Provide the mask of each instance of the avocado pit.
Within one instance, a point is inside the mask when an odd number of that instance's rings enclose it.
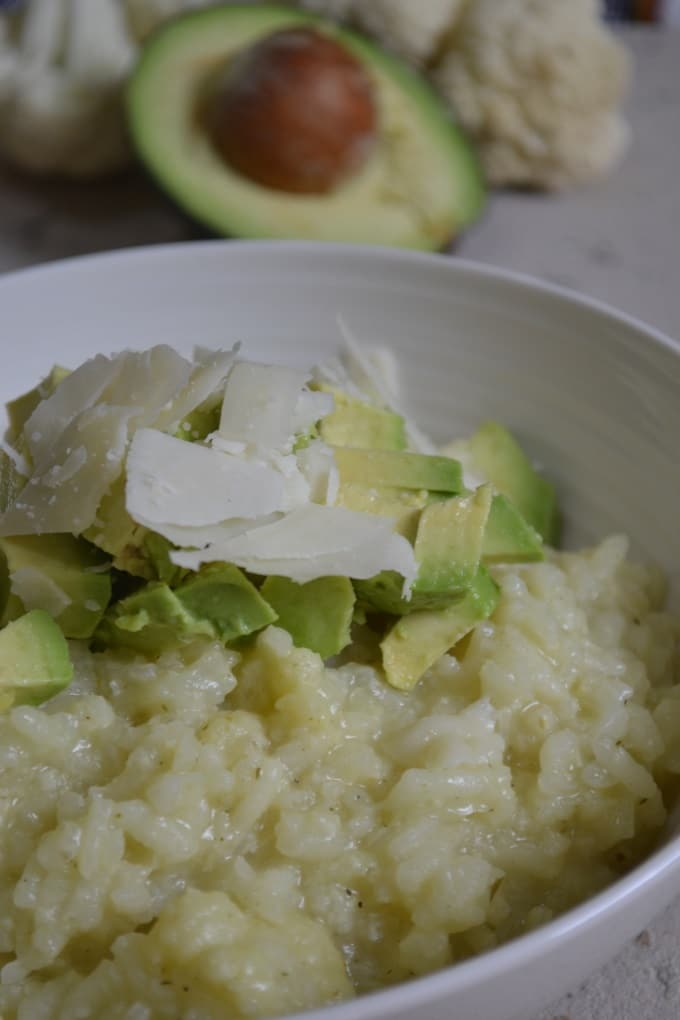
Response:
[[[362,168],[376,140],[378,117],[371,79],[363,67],[345,47],[315,28],[297,27],[274,32],[237,57],[213,96],[208,120],[212,141],[222,158],[243,176],[264,187],[296,194],[327,194]]]

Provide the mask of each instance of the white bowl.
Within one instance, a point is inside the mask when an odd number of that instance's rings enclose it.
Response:
[[[56,361],[73,365],[92,353],[166,342],[188,351],[194,343],[225,347],[241,340],[246,356],[309,365],[338,347],[338,315],[364,343],[390,345],[399,356],[414,417],[424,429],[443,441],[489,415],[509,425],[557,484],[570,544],[593,540],[614,531],[627,531],[639,553],[662,564],[677,585],[680,562],[680,452],[680,347],[653,330],[599,304],[519,276],[439,256],[301,243],[207,243],[133,250],[41,267],[0,278],[0,306],[4,335],[0,397],[7,398],[28,387]],[[439,973],[341,1005],[304,1014],[308,1020],[445,1020],[508,1020],[520,1013],[527,1016],[596,969],[671,899],[680,886],[680,819],[674,821],[661,848],[622,880],[550,924],[503,947]]]

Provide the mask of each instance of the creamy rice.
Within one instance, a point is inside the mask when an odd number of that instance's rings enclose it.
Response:
[[[661,611],[664,584],[658,572],[627,563],[625,539],[611,538],[590,553],[552,554],[548,563],[496,569],[502,592],[497,612],[451,655],[443,658],[411,695],[389,689],[370,665],[349,664],[327,669],[313,653],[293,648],[286,633],[272,627],[239,656],[216,645],[196,646],[152,664],[110,653],[96,656],[76,647],[77,681],[44,708],[19,707],[0,719],[0,1009],[3,1020],[174,1020],[273,1015],[335,1001],[445,966],[542,923],[610,882],[646,851],[665,817],[664,800],[680,767],[680,687],[674,685],[679,621]]]

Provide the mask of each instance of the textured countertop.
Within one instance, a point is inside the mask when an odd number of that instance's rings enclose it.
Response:
[[[680,33],[643,29],[626,33],[639,65],[629,109],[635,135],[628,159],[609,181],[578,193],[548,198],[529,195],[499,195],[491,203],[485,219],[460,245],[456,254],[533,274],[600,298],[680,339]],[[145,180],[134,173],[94,185],[41,184],[0,169],[0,272],[66,256],[132,245],[177,241],[200,237],[200,233],[166,204]],[[520,1020],[678,1020],[680,1016],[680,899],[646,931],[642,932],[613,962],[540,1015]]]

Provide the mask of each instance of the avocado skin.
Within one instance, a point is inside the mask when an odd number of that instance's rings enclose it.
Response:
[[[157,656],[165,650],[186,644],[198,638],[219,640],[226,644],[259,630],[276,620],[276,614],[253,585],[236,566],[220,563],[208,565],[173,590],[163,582],[152,581],[112,606],[95,634],[94,643],[96,648],[127,647],[151,656]]]
[[[3,572],[7,571],[7,591],[11,589],[11,574],[21,568],[30,567],[39,571],[60,588],[71,602],[58,617],[57,623],[67,638],[84,639],[91,637],[103,616],[111,597],[111,576],[107,561],[98,550],[85,541],[67,534],[0,537],[0,550],[4,559],[0,564],[0,593],[5,583],[1,579]],[[10,595],[3,609],[5,620],[19,616],[24,612],[24,606],[16,595]]]
[[[351,581],[344,577],[327,577],[300,584],[284,577],[270,576],[265,581],[260,592],[278,615],[277,625],[289,632],[296,646],[310,649],[325,659],[337,654],[349,644],[351,639],[350,631],[354,613],[355,596]]]
[[[498,601],[498,588],[484,567],[480,567],[475,579],[462,599],[442,609],[419,611],[400,618],[391,628],[381,643],[382,662],[388,684],[400,690],[407,691],[414,687],[426,671],[444,654],[471,631],[479,622],[492,614]]]
[[[126,89],[125,105],[130,138],[150,176],[183,212],[216,235],[255,238],[303,239],[384,245],[430,251],[445,250],[450,241],[481,215],[486,201],[484,177],[476,154],[456,124],[449,108],[423,76],[367,39],[310,12],[272,4],[247,5],[237,3],[188,12],[165,23],[148,42]],[[385,202],[383,192],[395,192],[389,170],[402,151],[385,160],[385,180],[372,181],[370,193],[356,185],[363,172],[312,205],[308,197],[278,193],[249,181],[224,162],[206,134],[195,126],[205,122],[196,109],[196,97],[207,93],[212,80],[219,78],[227,61],[274,31],[297,27],[317,29],[342,43],[356,59],[368,67],[376,81],[401,96],[407,115],[407,129],[417,124],[417,144],[406,156],[418,152],[418,163],[409,171],[418,185],[428,173],[437,181],[437,201],[423,211],[422,190],[412,195],[404,184]],[[169,101],[167,82],[187,78],[189,84]],[[269,200],[277,193],[281,202],[272,211]],[[386,146],[392,136],[383,135]]]
[[[74,672],[67,643],[61,630],[49,614],[42,610],[32,610],[10,623],[0,631],[0,711],[5,711],[14,705],[23,704],[37,705],[56,695],[71,682]]]

